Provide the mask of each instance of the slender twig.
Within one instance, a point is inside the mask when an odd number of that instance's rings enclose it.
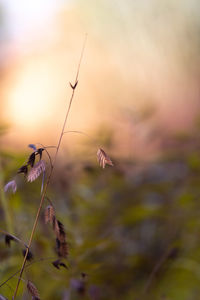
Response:
[[[96,145],[97,141],[89,135],[84,132],[80,131],[72,130],[68,131],[65,131],[64,134],[73,133],[81,134],[87,137],[92,140]]]
[[[48,148],[52,148],[56,149],[58,147],[53,145],[47,146],[45,146],[41,143],[37,143],[35,144],[41,145],[44,149]]]
[[[16,297],[21,279],[25,266],[30,246],[31,246],[33,238],[35,232],[39,217],[43,204],[46,194],[52,175],[55,165],[57,159],[58,151],[59,151],[62,139],[65,129],[67,121],[71,107],[72,103],[74,97],[75,89],[72,89],[72,92],[66,115],[64,121],[60,136],[58,142],[55,155],[54,158],[51,169],[42,193],[40,202],[35,219],[33,226],[28,244],[22,265],[20,272],[19,277],[15,291],[13,298],[14,299],[16,299]],[[77,83],[81,64],[85,47],[87,38],[87,36],[85,36],[85,37],[81,53],[80,58],[77,69],[77,71],[75,79],[75,84]]]

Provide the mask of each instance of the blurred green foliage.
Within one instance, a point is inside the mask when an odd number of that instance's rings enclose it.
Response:
[[[23,279],[32,281],[37,287],[41,295],[41,299],[55,300],[78,299],[126,299],[140,299],[159,300],[163,299],[178,300],[199,299],[200,287],[199,283],[200,279],[200,204],[199,200],[200,192],[200,163],[198,150],[199,144],[198,140],[192,134],[186,138],[170,137],[170,147],[166,147],[167,142],[165,136],[165,144],[162,157],[153,162],[131,162],[119,157],[113,158],[115,166],[102,169],[93,161],[86,161],[82,158],[72,162],[63,160],[54,174],[48,196],[55,205],[57,218],[64,224],[69,245],[69,258],[65,263],[68,268],[55,269],[51,262],[56,259],[55,248],[55,236],[50,226],[44,224],[44,208],[31,250],[34,256],[30,267],[26,268]],[[20,175],[18,181],[18,191],[14,194],[6,194],[10,218],[12,222],[11,227],[14,234],[24,241],[28,240],[40,198],[40,180],[30,184]],[[19,269],[22,261],[22,246],[12,241],[10,248],[6,247],[3,234],[0,235],[1,283]],[[26,155],[1,151],[1,170],[3,181],[7,183],[26,159]],[[11,300],[17,280],[17,275],[0,288],[0,294]],[[1,204],[0,213],[0,228],[7,230],[4,208]],[[22,282],[18,299],[30,299],[23,282]],[[105,142],[112,152],[112,143],[106,138]]]

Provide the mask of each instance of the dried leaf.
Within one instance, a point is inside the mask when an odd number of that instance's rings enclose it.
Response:
[[[17,189],[17,185],[15,180],[12,180],[8,182],[4,187],[4,191],[7,192],[10,188],[14,194],[15,193]]]
[[[49,223],[52,224],[53,224],[54,221],[55,223],[55,211],[52,205],[50,205],[46,207],[45,210],[44,216],[45,220],[45,224]]]
[[[29,172],[27,179],[28,182],[32,182],[37,179],[40,175],[41,173],[45,171],[45,162],[42,160],[40,160],[40,161],[35,164],[35,165]]]
[[[11,242],[10,244],[11,240],[14,240],[14,237],[8,234],[6,234],[5,237],[5,243],[9,248],[11,244]]]
[[[27,288],[29,292],[35,300],[40,300],[39,292],[38,291],[34,284],[30,281],[28,279]]]
[[[29,157],[27,164],[30,165],[32,166],[30,167],[33,167],[35,162],[35,152],[33,152]]]
[[[103,149],[99,148],[97,152],[97,156],[99,163],[99,165],[103,168],[105,168],[106,164],[111,165],[109,166],[113,166],[113,164],[110,158],[105,152]]]

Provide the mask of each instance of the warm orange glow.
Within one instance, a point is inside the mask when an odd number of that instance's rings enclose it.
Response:
[[[150,1],[149,8],[145,6],[143,1],[137,3],[137,10],[132,3],[112,7],[103,0],[104,6],[86,1],[81,5],[72,1],[70,5],[64,7],[51,16],[51,26],[44,25],[45,29],[34,33],[23,33],[24,39],[18,45],[14,60],[4,77],[5,83],[2,88],[4,95],[3,101],[4,107],[3,118],[12,125],[10,133],[10,141],[19,140],[22,136],[30,138],[36,137],[37,141],[47,137],[55,139],[61,127],[69,101],[71,93],[69,81],[73,82],[85,33],[88,33],[88,39],[81,69],[78,85],[67,125],[70,130],[92,131],[101,126],[105,122],[120,134],[120,145],[126,145],[121,140],[127,133],[131,124],[137,119],[137,112],[148,106],[155,106],[154,126],[168,130],[182,130],[192,124],[194,116],[198,112],[199,102],[199,90],[196,53],[198,53],[195,42],[198,35],[188,17],[188,11],[184,5],[174,3],[168,15],[168,6],[163,4],[158,6],[155,1]],[[127,126],[121,126],[115,117],[128,111],[130,112],[130,121]],[[192,36],[185,34],[191,31]]]
[[[18,77],[13,86],[8,96],[8,109],[12,122],[16,124],[28,126],[40,126],[40,122],[45,118],[45,111],[48,111],[49,99],[47,94],[49,89],[48,87],[51,86],[50,82],[48,77],[45,77],[45,74],[38,73],[38,67],[32,63],[17,75]]]

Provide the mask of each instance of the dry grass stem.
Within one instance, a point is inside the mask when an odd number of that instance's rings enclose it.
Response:
[[[69,114],[74,96],[75,89],[72,89],[72,91],[68,107],[65,118],[63,124],[59,139],[57,144],[56,151],[54,158],[49,175],[43,189],[39,205],[34,222],[29,240],[28,244],[28,248],[25,255],[21,268],[18,281],[15,290],[14,294],[13,299],[16,299],[17,294],[19,286],[25,267],[27,259],[28,254],[28,250],[30,247],[32,243],[33,238],[38,222],[40,214],[46,195],[47,190],[54,170],[58,154],[62,140]],[[78,78],[83,55],[86,43],[87,37],[87,35],[84,40],[83,46],[81,52],[76,74],[75,83],[78,81]],[[66,258],[68,253],[67,248],[67,244],[65,243],[62,247],[61,253],[62,252]]]

